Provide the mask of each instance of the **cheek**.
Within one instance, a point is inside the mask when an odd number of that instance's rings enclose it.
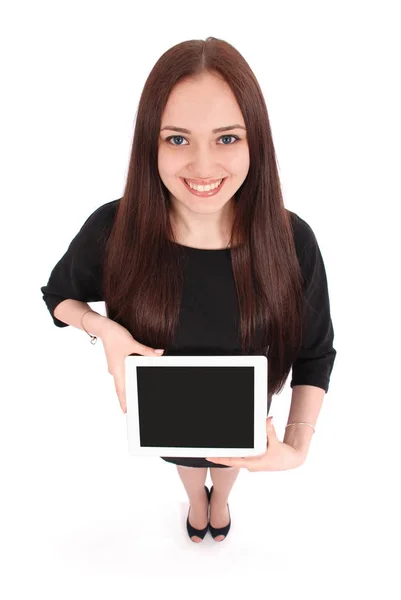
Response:
[[[248,172],[250,163],[249,156],[249,151],[247,147],[240,150],[242,151],[237,150],[231,154],[229,152],[222,161],[222,163],[226,169],[230,172],[234,174],[242,175]]]
[[[158,165],[159,171],[163,176],[167,177],[174,176],[182,167],[182,159],[176,154],[168,152],[163,152],[163,150],[160,150],[158,156]]]
[[[242,152],[241,161],[242,169],[246,169],[247,172],[249,169],[250,163],[250,159],[249,148],[247,145]]]

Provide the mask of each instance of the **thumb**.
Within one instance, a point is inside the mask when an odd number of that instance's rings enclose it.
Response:
[[[277,437],[274,426],[272,422],[273,418],[273,416],[266,418],[266,432],[268,437],[271,438],[277,438]]]

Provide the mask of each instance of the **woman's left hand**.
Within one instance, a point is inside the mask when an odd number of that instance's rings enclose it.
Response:
[[[233,467],[240,467],[245,468],[249,471],[278,471],[291,469],[302,465],[305,459],[302,453],[288,444],[280,441],[277,437],[272,421],[272,417],[268,417],[266,421],[267,445],[267,449],[265,453],[261,455],[241,458],[240,457],[228,458],[209,458],[205,459],[215,463]]]

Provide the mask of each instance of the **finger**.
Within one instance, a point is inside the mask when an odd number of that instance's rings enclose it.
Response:
[[[135,353],[145,356],[160,356],[164,353],[164,349],[160,354],[160,352],[156,352],[156,349],[147,346],[140,343],[141,342],[136,342],[135,345]]]
[[[240,457],[242,458],[236,458],[233,462],[232,466],[238,467],[241,468],[245,468],[249,471],[258,470],[258,466],[259,462],[254,458],[244,457]]]
[[[124,412],[128,411],[127,410],[126,405],[125,382],[125,365],[123,361],[114,367],[113,372],[113,378],[114,376],[115,387],[120,404]]]

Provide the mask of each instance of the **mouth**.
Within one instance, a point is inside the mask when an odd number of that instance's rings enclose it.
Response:
[[[214,189],[207,191],[199,191],[193,188],[191,188],[187,181],[183,178],[180,178],[184,184],[187,189],[194,195],[200,197],[210,197],[215,195],[220,191],[224,184],[227,178],[228,177],[224,177],[220,182],[218,186]]]

